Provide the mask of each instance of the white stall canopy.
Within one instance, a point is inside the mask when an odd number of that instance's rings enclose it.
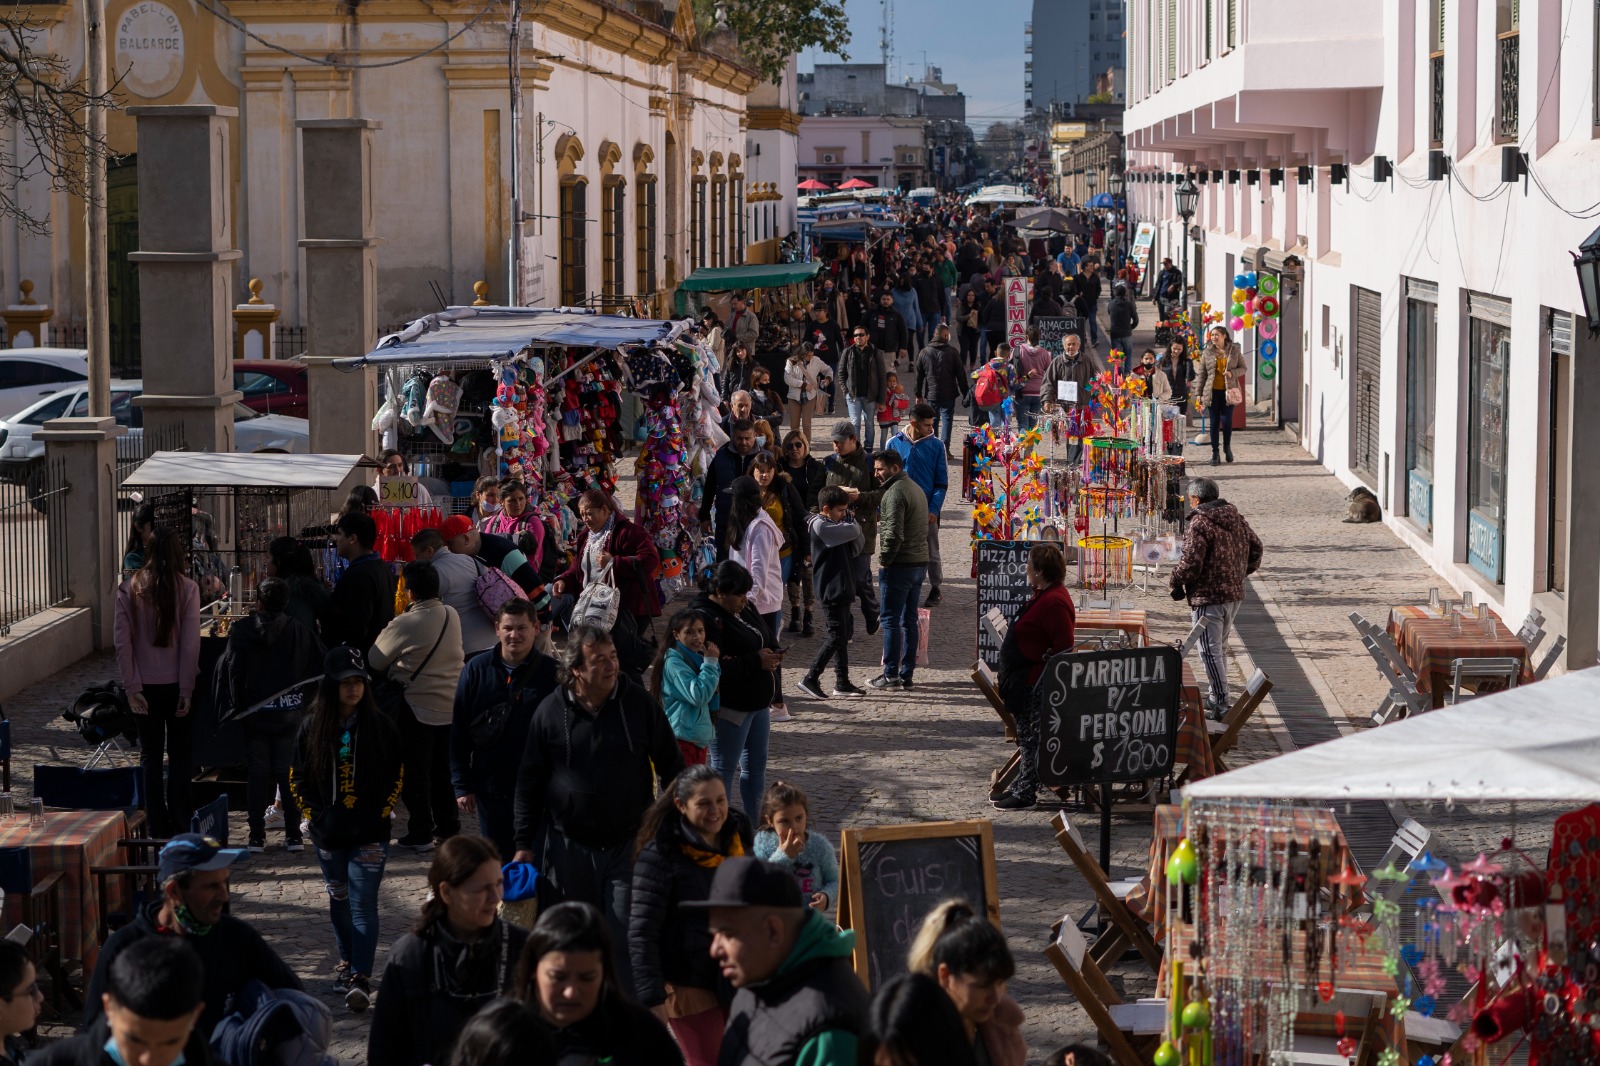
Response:
[[[124,487],[153,487],[180,486],[199,489],[222,488],[254,489],[259,488],[323,489],[335,490],[344,485],[358,467],[377,468],[378,464],[360,455],[334,454],[276,454],[161,451],[150,456],[124,482]]]
[[[1184,797],[1198,800],[1249,799],[1524,801],[1600,802],[1600,668],[1595,668],[1482,697],[1258,762],[1196,783],[1184,789]]]

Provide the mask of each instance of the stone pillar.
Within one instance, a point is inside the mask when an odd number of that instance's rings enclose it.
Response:
[[[235,448],[231,405],[242,395],[232,388],[232,264],[242,253],[228,246],[232,235],[228,120],[238,115],[236,109],[210,105],[132,106],[139,153],[160,163],[139,169],[139,249],[128,256],[139,268],[143,395],[134,401],[145,409],[145,434],[179,432],[188,450],[230,452]]]
[[[1563,666],[1569,672],[1596,666],[1600,633],[1600,557],[1594,550],[1600,542],[1600,434],[1583,428],[1600,403],[1600,339],[1589,333],[1582,315],[1575,316],[1571,378],[1572,386],[1568,391],[1569,484],[1568,493],[1566,605],[1566,643]]]
[[[111,418],[76,417],[48,420],[34,437],[46,444],[46,461],[64,460],[67,493],[52,503],[62,506],[71,519],[51,525],[62,533],[51,541],[49,566],[66,568],[71,606],[90,608],[95,649],[113,646],[114,596],[120,579],[121,541],[127,530],[127,518],[118,516],[115,491],[116,439],[127,432]]]
[[[304,218],[302,296],[306,310],[309,411],[312,452],[376,455],[377,437],[370,427],[377,407],[377,372],[374,367],[352,372],[333,369],[331,360],[365,354],[376,341],[376,280],[375,247],[381,242],[373,234],[373,137],[381,123],[363,119],[298,120],[301,135],[301,197]]]
[[[247,302],[236,306],[233,311],[235,326],[235,338],[234,359],[269,360],[276,359],[275,324],[280,314],[279,308],[262,300],[260,294],[264,285],[259,278],[252,278],[248,284],[251,297]]]
[[[25,278],[19,285],[22,296],[20,303],[7,306],[0,314],[5,320],[8,344],[13,348],[22,348],[49,345],[49,321],[53,313],[51,306],[38,304],[32,297],[35,283]]]

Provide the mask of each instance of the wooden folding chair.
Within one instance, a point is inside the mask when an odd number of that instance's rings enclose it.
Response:
[[[1057,841],[1072,861],[1094,894],[1098,907],[1111,925],[1097,938],[1089,952],[1100,967],[1113,965],[1131,945],[1152,969],[1159,974],[1163,951],[1156,945],[1144,919],[1128,908],[1126,898],[1139,881],[1111,882],[1096,860],[1088,851],[1081,834],[1065,812],[1058,812],[1053,820]]]
[[[1405,870],[1426,850],[1431,839],[1431,831],[1412,818],[1407,818],[1396,832],[1389,847],[1372,870],[1383,869],[1392,863],[1399,869]],[[1363,889],[1369,903],[1381,897],[1392,902],[1399,900],[1406,890],[1407,880],[1379,881],[1370,877]]]
[[[59,872],[36,878],[31,854],[26,847],[0,848],[0,889],[6,897],[21,899],[21,921],[33,931],[26,950],[38,969],[51,977],[51,1003],[57,1012],[68,1015],[82,1009],[81,999],[68,981],[65,966],[64,946],[61,938],[62,876]]]
[[[1258,668],[1246,683],[1245,690],[1221,722],[1206,722],[1209,738],[1211,742],[1215,772],[1220,774],[1228,771],[1223,756],[1230,752],[1243,728],[1273,688],[1270,678]]]
[[[1050,941],[1044,951],[1073,995],[1089,1016],[1117,1066],[1146,1066],[1155,1041],[1131,1036],[1120,1027],[1112,1011],[1127,1004],[1107,980],[1100,966],[1089,953],[1087,944],[1071,915],[1064,915],[1052,928]]]
[[[1433,708],[1429,698],[1420,692],[1415,675],[1403,661],[1397,661],[1389,655],[1382,643],[1376,637],[1369,635],[1363,638],[1364,646],[1391,688],[1384,703],[1372,717],[1372,724],[1381,725],[1395,717],[1409,717],[1425,713]]]
[[[1008,741],[1014,742],[1016,738],[1015,719],[1005,707],[1003,698],[998,689],[998,679],[996,673],[987,663],[980,660],[974,666],[971,675],[973,681],[1002,722],[1005,728],[1005,736]]]
[[[1180,653],[1185,659],[1198,644],[1204,631],[1204,623],[1198,621],[1193,624],[1180,646]]]
[[[1549,650],[1533,671],[1534,681],[1544,680],[1561,655],[1567,640],[1566,635],[1557,637]]]

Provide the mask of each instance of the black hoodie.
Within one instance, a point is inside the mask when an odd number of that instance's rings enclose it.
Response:
[[[290,788],[304,817],[310,821],[313,842],[321,849],[343,849],[390,840],[392,811],[400,793],[403,777],[403,752],[397,727],[382,714],[362,709],[353,721],[348,796],[339,792],[337,752],[330,757],[335,770],[326,779],[308,772],[308,752],[313,740],[314,717],[308,716],[299,729],[290,771]]]
[[[529,726],[515,797],[515,846],[520,850],[534,850],[545,821],[566,838],[592,849],[609,849],[633,839],[655,795],[654,779],[669,782],[683,769],[682,755],[666,715],[651,694],[621,673],[614,691],[597,712],[587,710],[564,685],[540,703]]]
[[[275,614],[256,612],[236,623],[230,631],[225,655],[228,704],[234,715],[249,713],[246,719],[253,727],[286,731],[298,725],[301,709],[309,705],[309,683],[320,679],[325,649],[316,635],[287,612]]]

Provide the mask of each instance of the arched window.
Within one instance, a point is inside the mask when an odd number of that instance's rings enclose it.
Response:
[[[576,171],[584,153],[583,145],[575,135],[566,133],[557,141],[555,155],[559,184],[559,209],[561,304],[569,306],[580,306],[587,301],[587,179]]]
[[[654,160],[654,152],[650,146],[642,143],[634,148],[635,190],[635,221],[636,295],[651,302],[659,288],[657,267],[658,253],[657,234],[658,230],[657,177],[648,170]]]

